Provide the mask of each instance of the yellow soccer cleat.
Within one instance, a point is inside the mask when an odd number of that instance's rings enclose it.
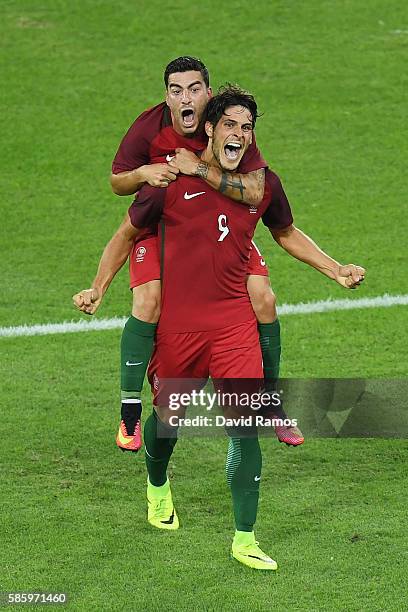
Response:
[[[277,570],[277,563],[260,549],[255,538],[254,532],[250,532],[236,531],[232,545],[231,556],[241,563],[254,569],[261,570]]]
[[[148,480],[147,490],[148,512],[148,522],[156,528],[170,530],[175,530],[179,528],[179,521],[173,504],[169,481],[167,480],[165,484],[159,487],[153,486]]]

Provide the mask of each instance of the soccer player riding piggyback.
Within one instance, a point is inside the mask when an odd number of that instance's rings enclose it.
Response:
[[[167,100],[146,111],[135,120],[123,139],[113,162],[111,180],[112,190],[120,196],[136,193],[145,184],[157,187],[165,187],[175,180],[179,173],[200,176],[213,188],[254,211],[263,197],[266,163],[256,147],[255,138],[243,157],[236,171],[231,173],[216,166],[203,163],[199,156],[209,141],[203,127],[203,114],[212,95],[207,67],[199,60],[186,55],[170,62],[163,73]],[[130,257],[130,284],[133,294],[132,314],[123,329],[121,347],[121,421],[116,441],[122,450],[137,451],[141,445],[141,391],[147,367],[152,354],[155,333],[160,314],[161,292],[160,269],[157,245],[157,227],[149,227],[136,241]],[[263,358],[266,389],[274,391],[278,377],[281,348],[279,322],[276,309],[276,298],[271,288],[266,262],[253,242],[247,269],[247,290],[257,319]],[[79,293],[75,303],[84,313],[93,314],[100,303],[100,293],[94,283],[92,288]],[[295,445],[303,443],[303,437],[296,428],[274,427],[280,441]]]
[[[160,223],[159,237],[162,290],[161,313],[154,355],[149,366],[155,408],[145,424],[146,463],[148,472],[148,522],[161,529],[177,529],[179,525],[173,503],[166,469],[177,439],[177,433],[169,434],[169,407],[162,400],[167,379],[204,379],[211,375],[215,380],[263,379],[265,365],[257,337],[257,323],[246,287],[252,240],[257,221],[261,218],[278,244],[294,256],[314,267],[346,288],[356,287],[364,278],[364,269],[353,265],[342,266],[318,248],[314,242],[294,226],[290,207],[279,178],[271,170],[266,170],[264,190],[258,206],[253,208],[237,204],[223,194],[209,186],[201,175],[212,167],[233,176],[252,142],[257,113],[256,103],[251,95],[235,87],[227,87],[209,102],[205,126],[208,142],[198,159],[199,168],[193,172],[184,167],[181,175],[166,188],[143,187],[121,226],[105,249],[92,288],[75,296],[75,302],[81,310],[94,312],[111,281],[146,228]],[[257,569],[276,569],[276,563],[257,546],[253,530],[256,518],[261,474],[261,455],[256,430],[250,437],[241,437],[239,431],[230,432],[227,473],[232,495],[236,530],[231,552],[239,562]],[[160,423],[169,435],[157,434]]]

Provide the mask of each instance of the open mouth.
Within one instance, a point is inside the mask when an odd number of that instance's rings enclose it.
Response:
[[[224,151],[227,158],[228,159],[232,161],[236,161],[238,158],[240,154],[242,148],[241,144],[233,142],[228,142],[224,147]]]
[[[193,110],[194,109],[183,109],[181,114],[182,118],[183,126],[186,127],[190,127],[194,125],[195,121],[195,114]]]

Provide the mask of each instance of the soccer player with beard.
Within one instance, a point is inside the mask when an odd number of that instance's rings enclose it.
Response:
[[[263,196],[265,163],[254,142],[250,145],[236,172],[231,174],[217,167],[200,164],[197,156],[206,146],[208,141],[201,122],[202,115],[211,96],[208,71],[200,60],[187,56],[178,58],[169,63],[164,72],[166,101],[143,113],[133,124],[123,139],[113,162],[111,180],[113,190],[120,195],[134,194],[146,183],[155,187],[164,187],[176,179],[179,172],[200,176],[214,188],[235,200],[246,203],[255,211]],[[133,292],[132,314],[126,323],[122,333],[121,348],[121,421],[116,439],[117,445],[123,450],[137,451],[141,445],[140,415],[142,410],[140,397],[146,370],[152,353],[155,333],[160,313],[160,269],[157,246],[157,226],[146,229],[136,241],[130,257],[130,287]],[[270,285],[267,265],[253,242],[247,272],[247,288],[258,322],[259,335],[262,348],[266,388],[272,391],[278,378],[281,346],[279,321],[277,317],[275,297]],[[277,426],[275,430],[279,440],[296,446],[304,441],[303,436],[297,428]],[[82,300],[82,311],[92,315],[98,304],[98,294],[93,288],[81,292],[75,302]],[[285,418],[282,410],[278,416]]]
[[[357,287],[364,278],[365,269],[352,265],[342,266],[318,248],[314,242],[294,226],[290,207],[280,181],[276,174],[267,169],[263,199],[254,214],[243,206],[237,206],[228,198],[210,187],[199,177],[181,176],[166,189],[143,187],[120,228],[104,251],[94,285],[102,298],[114,275],[124,262],[140,229],[160,219],[160,240],[162,244],[162,309],[157,333],[156,348],[149,371],[155,408],[145,423],[146,462],[148,473],[148,521],[159,529],[177,529],[179,524],[173,503],[166,471],[178,437],[165,399],[169,391],[167,379],[247,379],[259,380],[263,377],[262,356],[257,333],[257,324],[246,288],[247,267],[252,238],[257,222],[261,218],[278,244],[295,257],[307,263],[346,288]],[[236,531],[232,542],[232,554],[239,562],[256,569],[274,570],[278,565],[258,547],[253,530],[257,514],[262,461],[258,437],[241,437],[238,432],[228,431],[230,437],[227,459],[227,476],[232,495]],[[209,102],[205,127],[209,142],[201,157],[201,162],[233,173],[250,145],[257,116],[257,104],[251,95],[235,87],[228,87]]]

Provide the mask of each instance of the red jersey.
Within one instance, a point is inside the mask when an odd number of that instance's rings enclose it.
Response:
[[[128,130],[121,143],[112,164],[112,172],[116,174],[133,170],[147,164],[165,162],[174,154],[176,148],[185,148],[197,153],[203,151],[207,145],[207,136],[202,131],[193,138],[185,137],[174,131],[172,124],[170,110],[165,102],[163,102],[146,111],[139,116]],[[267,166],[256,145],[255,136],[253,136],[253,142],[241,161],[238,172],[247,173]]]
[[[116,174],[127,171],[131,171],[143,165],[168,162],[175,153],[175,148],[185,148],[199,154],[206,148],[208,139],[204,131],[200,131],[194,138],[182,136],[173,129],[170,108],[163,102],[143,112],[134,122],[124,137],[112,163],[112,173]],[[253,142],[241,161],[238,172],[247,173],[268,166],[261,156],[253,135]],[[139,237],[136,242],[157,235],[157,225],[151,225]]]
[[[289,226],[293,221],[290,206],[277,175],[268,170],[266,174],[264,198],[259,208],[252,208],[235,202],[213,189],[198,177],[181,176],[167,188],[161,189],[146,185],[140,191],[138,197],[129,209],[129,215],[133,226],[139,228],[147,227],[161,218],[160,226],[162,270],[162,302],[159,332],[194,332],[222,328],[232,324],[238,325],[255,318],[246,287],[249,253],[256,224],[261,217],[265,225],[272,229],[279,229]]]

